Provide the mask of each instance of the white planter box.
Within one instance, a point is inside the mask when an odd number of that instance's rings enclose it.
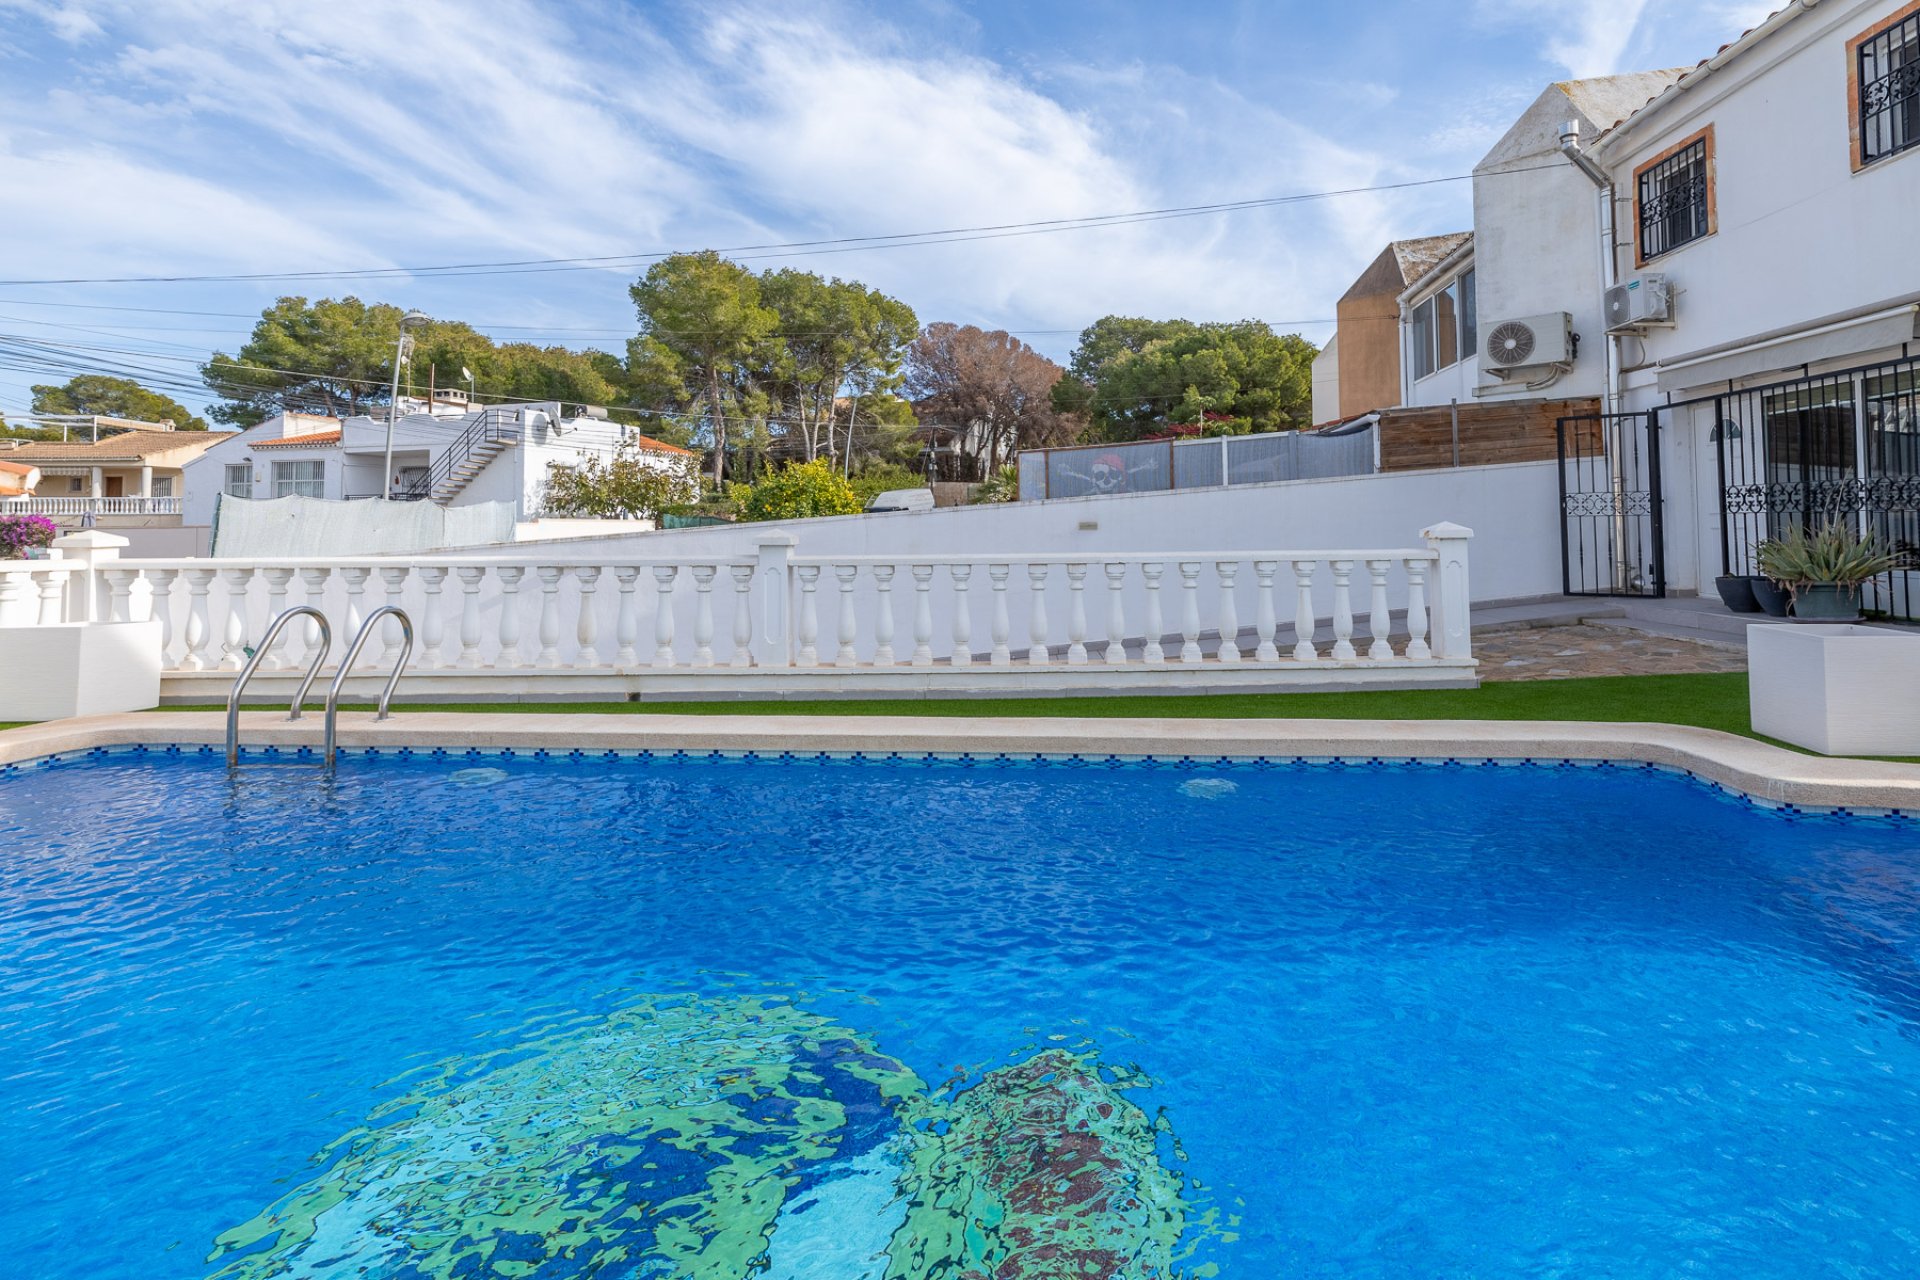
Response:
[[[1854,624],[1780,624],[1751,626],[1748,631],[1751,720],[1758,733],[1829,755],[1920,755],[1920,636]]]
[[[150,709],[158,705],[161,655],[160,623],[148,621],[128,623],[67,624],[28,627],[0,626],[0,722],[52,720],[78,716]]]

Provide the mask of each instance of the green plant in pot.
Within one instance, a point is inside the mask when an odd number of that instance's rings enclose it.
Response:
[[[1877,536],[1858,537],[1848,525],[1836,522],[1810,532],[1796,527],[1780,537],[1763,542],[1758,549],[1758,564],[1764,576],[1786,587],[1792,595],[1795,617],[1808,621],[1846,621],[1859,617],[1861,584],[1894,568],[1897,558]]]

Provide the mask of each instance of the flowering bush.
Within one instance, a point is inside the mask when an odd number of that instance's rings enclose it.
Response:
[[[30,515],[0,515],[0,561],[24,559],[28,550],[49,547],[59,531],[54,522],[45,516],[34,514]]]

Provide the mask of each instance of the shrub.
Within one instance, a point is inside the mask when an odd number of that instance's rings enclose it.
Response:
[[[1019,495],[1019,474],[1017,466],[1009,464],[1001,467],[995,471],[981,484],[972,501],[976,503],[1004,503],[1016,501]]]
[[[1817,584],[1857,585],[1895,567],[1899,560],[1875,534],[1862,539],[1845,523],[1834,522],[1811,534],[1796,526],[1781,536],[1761,543],[1757,549],[1758,565],[1765,576],[1794,590]]]
[[[783,520],[858,513],[864,506],[851,484],[823,458],[811,462],[791,465],[768,476],[754,486],[732,486],[728,492],[735,500],[743,519],[754,521]]]
[[[862,508],[880,493],[894,490],[923,488],[928,485],[924,475],[896,463],[886,463],[871,466],[854,474],[850,482]]]
[[[27,550],[50,547],[59,530],[52,520],[42,515],[30,514],[26,515],[0,515],[0,561],[24,559]]]

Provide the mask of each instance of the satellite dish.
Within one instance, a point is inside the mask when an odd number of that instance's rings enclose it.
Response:
[[[463,366],[461,370],[462,379],[471,382],[474,380],[474,376],[470,370]]]

